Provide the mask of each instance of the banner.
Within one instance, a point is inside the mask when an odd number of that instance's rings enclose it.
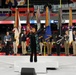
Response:
[[[47,42],[47,40],[46,39],[50,38],[52,35],[50,23],[50,12],[48,6],[46,8],[46,21],[45,28],[45,32],[44,37]]]
[[[16,7],[15,16],[15,20],[14,27],[13,32],[14,30],[14,37],[16,40],[16,46],[20,45],[19,44],[19,36],[21,32],[21,27],[19,14],[18,9]]]

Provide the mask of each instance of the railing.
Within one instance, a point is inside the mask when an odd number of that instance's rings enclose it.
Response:
[[[10,16],[15,16],[15,8],[10,8],[12,9],[6,8],[0,8],[0,16],[7,16],[12,15]],[[27,13],[26,13],[28,9],[29,8],[18,8],[20,15],[21,16],[27,16]],[[32,13],[34,13],[34,8],[32,7],[30,8],[29,9],[29,10],[32,16]]]
[[[11,9],[7,8],[0,8],[0,13],[3,13],[1,14],[6,13],[12,12],[11,11]]]

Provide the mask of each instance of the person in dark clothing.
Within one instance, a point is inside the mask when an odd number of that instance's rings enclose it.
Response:
[[[25,30],[21,36],[22,40],[21,38],[22,43],[21,41],[22,49],[22,54],[25,55],[27,53],[26,48],[26,39],[27,37],[26,32]]]
[[[58,34],[56,37],[56,47],[57,55],[60,56],[60,47],[62,39]]]
[[[37,50],[39,50],[39,49],[38,36],[36,33],[36,29],[33,27],[29,35],[30,41],[30,46],[29,46],[31,51],[30,58],[30,62],[33,62],[33,53],[34,55],[34,62],[37,62]]]
[[[5,7],[7,7],[11,8],[12,6],[17,7],[17,3],[18,5],[17,0],[6,0],[5,3]]]
[[[17,4],[17,0],[14,0],[14,7],[17,7],[18,3]]]
[[[6,6],[10,8],[12,7],[13,3],[12,4],[11,0],[7,1],[9,0],[6,0],[5,3]]]
[[[11,8],[13,4],[12,4],[11,0],[9,0],[8,5],[9,8]]]

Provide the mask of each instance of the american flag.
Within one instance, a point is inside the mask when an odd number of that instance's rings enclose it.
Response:
[[[37,26],[37,30],[41,29],[40,28],[40,11],[39,6],[36,13],[36,14]]]
[[[19,15],[18,8],[16,8],[15,13],[15,22],[14,27],[13,31],[14,29],[14,36],[15,34],[14,38],[16,39],[16,44],[18,47],[19,43],[19,36],[21,32],[21,26],[20,19]]]

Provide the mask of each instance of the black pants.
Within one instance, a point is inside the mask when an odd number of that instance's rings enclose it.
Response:
[[[36,48],[31,48],[30,60],[30,62],[33,62],[33,53],[34,55],[34,62],[37,62],[37,55]]]
[[[5,46],[5,50],[6,54],[7,55],[12,53],[12,50],[10,46],[10,43],[9,40]]]
[[[56,44],[56,49],[58,57],[60,54],[60,44]]]

